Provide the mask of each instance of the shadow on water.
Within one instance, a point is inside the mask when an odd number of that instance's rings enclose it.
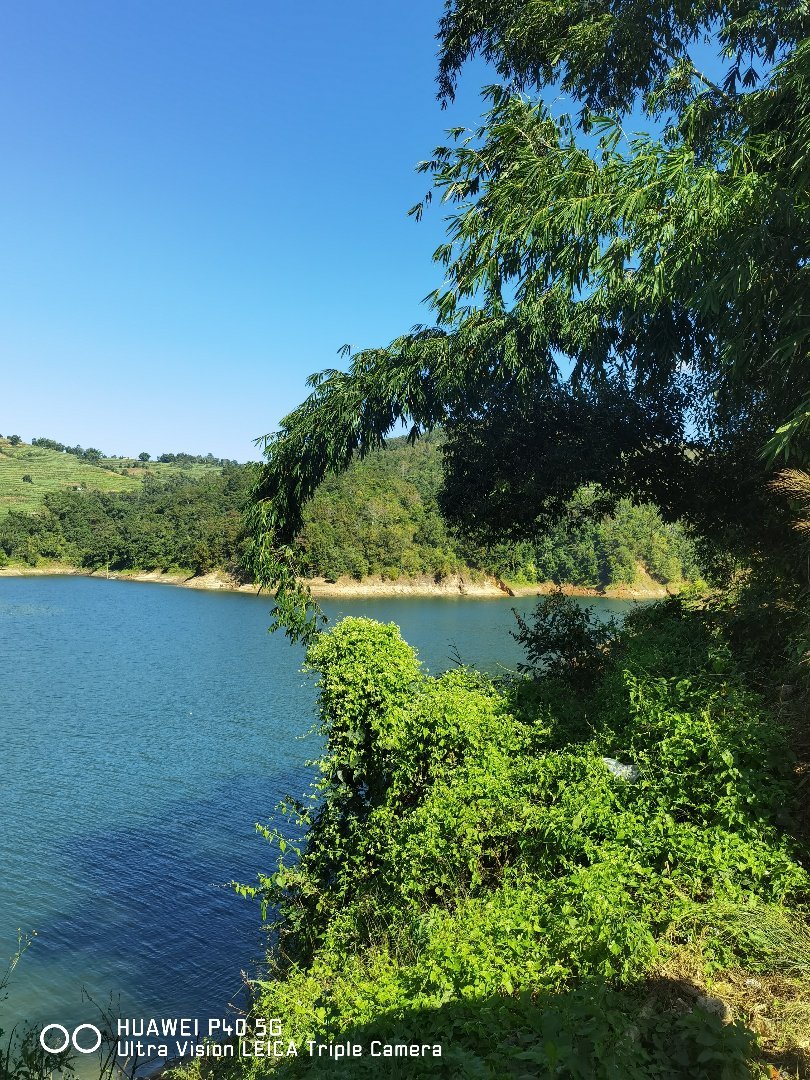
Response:
[[[99,1004],[119,999],[124,1015],[224,1016],[227,1006],[241,990],[240,969],[253,968],[263,959],[265,942],[257,906],[239,897],[227,883],[233,880],[251,884],[259,871],[272,869],[275,853],[252,829],[257,819],[266,824],[283,795],[305,791],[310,773],[300,768],[220,783],[200,798],[174,800],[156,820],[132,826],[111,821],[109,828],[70,834],[53,855],[53,881],[64,881],[69,902],[51,915],[25,958],[19,981],[25,1000],[15,991],[13,1005],[31,1020],[41,1019],[36,1001],[39,984],[53,985],[55,971],[64,982],[62,1017],[78,1018],[81,987]]]

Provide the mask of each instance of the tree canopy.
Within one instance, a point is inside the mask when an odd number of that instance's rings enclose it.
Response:
[[[790,2],[770,5],[766,19],[754,3],[668,5],[654,2],[543,5],[527,1],[448,0],[440,27],[439,93],[451,98],[460,69],[477,52],[491,61],[504,83],[485,89],[488,110],[477,131],[458,129],[419,168],[431,177],[431,192],[451,207],[446,242],[435,251],[446,281],[429,299],[437,322],[355,355],[346,371],[328,370],[310,378],[311,394],[265,442],[266,462],[252,502],[253,557],[258,578],[277,591],[278,612],[294,636],[314,632],[316,611],[295,583],[294,541],[304,506],[324,477],[374,448],[400,421],[409,425],[412,439],[441,423],[447,435],[444,507],[449,516],[474,531],[530,531],[560,508],[581,483],[597,479],[614,493],[653,499],[671,516],[684,515],[728,536],[762,519],[769,471],[779,457],[802,465],[810,451],[810,383],[808,367],[808,182],[810,138],[808,9]],[[561,113],[555,103],[562,93],[570,108]],[[714,53],[708,74],[700,60]]]

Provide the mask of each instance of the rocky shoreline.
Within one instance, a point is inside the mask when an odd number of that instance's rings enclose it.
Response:
[[[513,584],[491,577],[455,574],[437,581],[429,576],[404,578],[392,580],[374,576],[363,579],[343,578],[334,581],[318,578],[305,580],[315,598],[360,598],[399,597],[496,598],[547,595],[560,588],[567,595],[579,597],[600,597],[626,600],[659,599],[678,590],[673,587],[660,584],[646,575],[634,585],[618,585],[600,589],[544,582],[532,584]],[[33,567],[17,565],[0,568],[0,577],[55,576],[81,576],[163,584],[206,590],[219,590],[257,594],[261,591],[256,584],[242,583],[222,570],[200,575],[156,571],[91,571],[59,564]]]

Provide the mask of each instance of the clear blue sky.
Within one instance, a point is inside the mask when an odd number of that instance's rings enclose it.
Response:
[[[305,5],[253,0],[233,4],[203,0],[29,0],[4,6],[0,19],[0,147],[0,432],[96,446],[109,453],[209,452],[242,460],[259,456],[251,440],[268,431],[304,397],[307,374],[338,363],[338,346],[378,345],[430,316],[420,299],[441,280],[429,257],[442,236],[442,210],[434,209],[419,226],[405,212],[424,192],[427,181],[412,168],[440,142],[447,125],[477,122],[482,67],[470,69],[455,107],[443,113],[435,99],[435,33],[442,1],[313,0]]]

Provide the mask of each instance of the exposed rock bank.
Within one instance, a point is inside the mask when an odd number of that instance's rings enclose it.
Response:
[[[414,596],[496,598],[546,595],[560,588],[566,595],[584,597],[604,597],[618,599],[657,599],[677,590],[672,586],[664,586],[645,575],[633,585],[616,585],[601,589],[567,585],[559,586],[552,582],[529,584],[512,584],[490,577],[456,574],[437,580],[431,577],[405,577],[393,580],[375,576],[362,579],[342,578],[332,581],[321,578],[307,579],[306,583],[315,598],[368,598],[392,596]],[[69,575],[166,584],[195,589],[256,593],[260,591],[256,584],[244,583],[223,571],[216,570],[202,575],[189,575],[181,572],[145,571],[91,571],[61,564],[53,564],[33,567],[20,565],[0,567],[0,577],[46,576]]]

